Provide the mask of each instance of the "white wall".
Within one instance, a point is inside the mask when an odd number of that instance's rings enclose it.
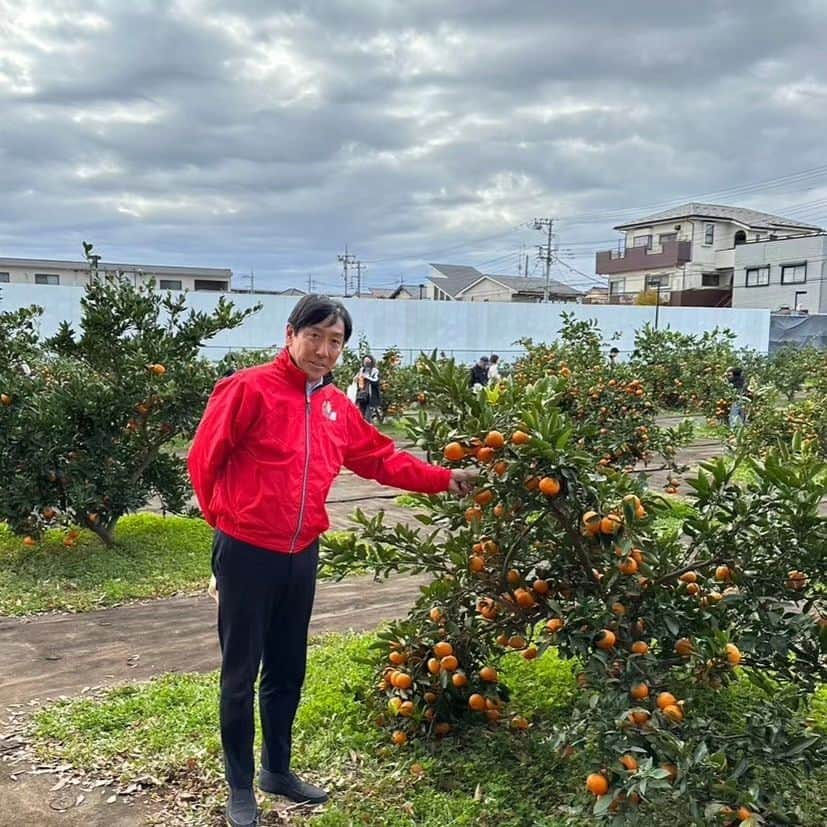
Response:
[[[596,319],[606,339],[616,332],[621,334],[615,344],[622,351],[632,351],[635,331],[655,318],[655,307],[582,305],[572,303],[548,304],[371,300],[367,299],[345,299],[354,320],[353,345],[363,332],[377,354],[394,345],[414,356],[421,350],[442,350],[462,361],[475,361],[479,355],[499,352],[507,361],[521,349],[513,343],[519,338],[530,337],[539,342],[551,342],[559,333],[561,312],[573,313],[577,319]],[[737,336],[736,345],[768,352],[770,316],[769,310],[718,308],[682,308],[660,307],[659,325],[686,333],[698,334],[715,327],[728,328]],[[246,308],[260,301],[264,308],[239,328],[216,337],[204,352],[218,359],[229,350],[269,348],[283,344],[286,322],[297,298],[264,295],[234,294],[230,297],[237,308]],[[36,303],[45,309],[40,328],[43,335],[53,335],[61,321],[66,320],[78,327],[82,289],[75,287],[56,289],[11,284],[0,286],[0,312]],[[220,293],[188,293],[188,305],[194,309],[208,311],[216,305]]]

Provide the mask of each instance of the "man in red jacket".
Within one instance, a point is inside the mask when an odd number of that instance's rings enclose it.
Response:
[[[308,624],[314,599],[319,537],[330,525],[324,504],[333,481],[343,465],[363,477],[416,492],[467,494],[473,485],[473,471],[463,469],[450,470],[431,465],[395,448],[394,442],[366,422],[355,405],[332,383],[332,370],[352,332],[352,321],[344,305],[325,296],[307,295],[295,306],[287,323],[286,346],[274,362],[241,371],[217,383],[192,444],[188,462],[195,493],[207,522],[215,528],[212,565],[219,592],[218,631],[222,654],[220,713],[222,743],[230,795],[226,811],[227,824],[236,827],[258,824],[258,812],[253,789],[254,685],[260,669],[259,705],[263,739],[258,784],[262,790],[299,802],[322,803],[328,799],[325,790],[303,781],[290,771],[291,731],[305,674]]]

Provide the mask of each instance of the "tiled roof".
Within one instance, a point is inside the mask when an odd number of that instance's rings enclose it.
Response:
[[[615,226],[615,230],[625,230],[671,220],[686,219],[693,217],[726,219],[738,222],[750,227],[766,229],[804,229],[816,231],[822,228],[802,222],[767,213],[745,208],[692,202],[641,218],[631,222]]]

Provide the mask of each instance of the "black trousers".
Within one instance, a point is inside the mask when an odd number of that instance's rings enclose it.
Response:
[[[263,740],[260,766],[270,771],[283,773],[289,770],[291,751],[291,733],[306,669],[308,628],[314,598],[318,558],[318,541],[297,554],[280,553],[254,547],[216,530],[213,547],[212,564],[219,592],[218,631],[222,657],[220,692],[220,724],[227,782],[234,788],[252,788],[254,773],[254,687],[260,669],[259,704]]]

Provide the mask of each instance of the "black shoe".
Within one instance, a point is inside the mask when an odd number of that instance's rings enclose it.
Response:
[[[296,803],[306,803],[314,805],[325,803],[328,799],[327,793],[321,788],[301,780],[293,772],[283,773],[275,773],[261,768],[259,776],[259,786],[261,790],[270,794],[283,796]]]
[[[226,824],[230,827],[256,827],[259,823],[259,813],[253,789],[231,789],[229,801],[225,809]]]

